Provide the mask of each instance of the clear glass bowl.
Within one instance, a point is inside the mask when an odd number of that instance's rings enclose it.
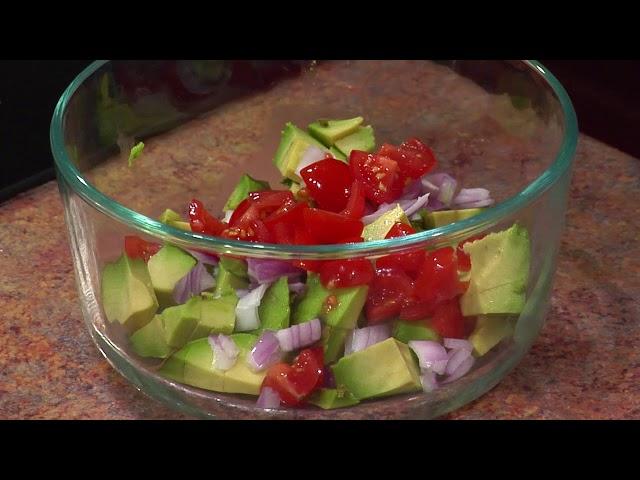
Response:
[[[207,418],[290,418],[294,419],[433,418],[464,405],[491,389],[517,364],[536,339],[548,311],[578,130],[575,113],[564,89],[545,67],[534,61],[353,61],[97,61],[85,69],[64,92],[55,110],[51,127],[51,142],[63,201],[84,319],[98,348],[112,365],[138,389],[184,413]],[[102,267],[122,254],[123,237],[128,234],[219,254],[259,258],[294,259],[371,258],[417,248],[434,248],[457,243],[469,237],[510,227],[516,221],[529,230],[532,252],[526,304],[516,323],[515,334],[478,360],[468,375],[429,394],[415,393],[362,402],[355,407],[325,411],[313,407],[268,411],[255,408],[255,397],[206,391],[167,380],[157,373],[157,365],[132,353],[125,335],[106,321],[101,304],[100,287]],[[286,120],[303,126],[319,118],[347,118],[361,115],[375,128],[377,142],[399,143],[410,136],[417,136],[434,149],[441,170],[450,172],[467,186],[489,188],[497,204],[472,218],[407,237],[355,244],[312,246],[261,245],[215,238],[172,228],[156,220],[167,207],[182,213],[191,197],[201,198],[211,211],[218,212],[243,172],[278,185],[279,176],[271,161]],[[146,149],[131,169],[126,158],[134,140],[145,139]]]

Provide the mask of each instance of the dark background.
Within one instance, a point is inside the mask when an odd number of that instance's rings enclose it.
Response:
[[[54,107],[63,90],[84,67],[89,64],[89,60],[40,61],[32,60],[0,62],[0,158],[2,166],[0,172],[0,201],[6,200],[17,193],[53,178],[52,158],[49,147],[49,125]],[[640,82],[640,60],[540,60],[561,81],[571,97],[577,112],[581,131],[618,148],[636,157],[640,157],[640,145],[636,140],[637,128],[640,123],[640,95],[636,94]]]

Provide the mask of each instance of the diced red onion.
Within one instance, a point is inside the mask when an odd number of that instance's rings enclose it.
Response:
[[[219,257],[216,255],[191,249],[186,249],[187,252],[197,260],[197,261],[206,265],[216,266],[219,262]]]
[[[438,198],[445,206],[450,206],[453,201],[454,197],[456,193],[457,183],[453,178],[444,180],[439,189]]]
[[[269,409],[279,409],[281,400],[279,394],[273,389],[269,387],[263,387],[258,398],[256,405],[258,408]]]
[[[493,199],[489,198],[489,199],[480,200],[473,202],[471,202],[455,204],[455,207],[461,209],[476,208],[480,208],[492,205],[494,203]]]
[[[291,282],[293,283],[289,283],[288,288],[289,286],[289,291],[294,293],[297,294],[303,293],[306,287],[305,283],[301,282]]]
[[[427,392],[431,392],[438,388],[438,382],[436,378],[436,373],[429,369],[422,372],[421,378],[421,382],[423,389],[423,391]]]
[[[321,324],[319,318],[312,319],[313,320],[289,327],[289,328],[278,330],[276,334],[281,349],[286,352],[292,351],[312,344],[321,339]]]
[[[447,364],[445,374],[450,375],[457,370],[459,366],[471,356],[471,351],[464,349],[460,349],[458,350],[451,350],[448,354],[449,360]]]
[[[461,189],[460,191],[453,201],[453,205],[459,208],[478,208],[488,206],[494,203],[494,201],[490,196],[489,190],[482,188],[473,188],[471,189]]]
[[[447,353],[444,347],[440,344],[434,341],[426,340],[419,340],[417,341],[411,341],[407,344],[417,355],[421,369],[424,370],[432,369],[435,362],[440,362],[448,360]],[[438,369],[441,369],[441,364],[437,364]]]
[[[362,222],[366,225],[372,223],[380,217],[385,213],[395,208],[396,204],[383,203],[374,212],[369,214],[362,217]]]
[[[405,188],[403,193],[399,200],[414,200],[422,194],[422,184],[420,179],[419,179],[412,182]]]
[[[235,312],[236,312],[236,319],[235,330],[239,332],[255,330],[260,327],[260,321],[258,311],[259,306],[266,290],[269,286],[269,284],[265,283],[252,290],[238,301]]]
[[[323,378],[323,382],[322,386],[325,388],[336,388],[336,384],[335,377],[333,373],[332,369],[325,365],[324,369]]]
[[[314,145],[310,145],[304,153],[295,171],[296,175],[301,178],[301,170],[307,167],[312,164],[324,159],[327,153],[318,147]]]
[[[236,363],[239,353],[239,349],[233,340],[229,337],[223,334],[218,334],[208,336],[208,341],[212,348],[214,353],[213,360],[213,368],[224,371],[229,370]]]
[[[179,304],[185,303],[188,299],[205,291],[211,288],[215,285],[215,280],[207,270],[203,263],[198,262],[189,272],[176,283],[173,292],[173,299]]]
[[[363,350],[375,344],[385,340],[391,336],[390,328],[388,324],[381,324],[379,325],[371,326],[353,330],[348,336],[345,345],[345,355],[349,355],[356,352]]]
[[[283,353],[280,347],[278,339],[275,333],[269,330],[265,330],[254,346],[251,351],[247,356],[247,362],[250,368],[256,372],[264,370],[282,359]]]
[[[305,271],[295,266],[288,261],[267,259],[259,259],[247,258],[248,270],[248,274],[251,280],[260,284],[273,282],[282,276],[286,276],[291,279],[299,280]]]
[[[433,362],[431,367],[430,370],[439,375],[443,375],[445,372],[448,361],[449,360],[446,359],[442,360],[437,360]]]
[[[431,196],[427,205],[426,206],[427,209],[431,211],[435,211],[442,210],[446,208],[446,205],[439,200],[434,196]]]
[[[456,194],[456,190],[458,185],[456,180],[450,175],[443,172],[422,176],[422,184],[423,192],[432,194],[432,199],[429,206],[434,210],[442,208],[434,201],[436,200],[444,206],[450,206]]]
[[[236,295],[238,298],[238,299],[242,298],[247,295],[250,291],[249,289],[236,289]]]
[[[473,345],[468,340],[453,338],[444,338],[443,343],[445,348],[455,350],[463,349],[469,351],[469,352],[473,351]]]
[[[428,203],[430,194],[426,193],[415,200],[411,205],[406,207],[402,207],[408,217],[412,216],[415,213]]]
[[[449,383],[454,381],[460,378],[469,372],[475,362],[475,358],[471,355],[469,355],[442,383]]]

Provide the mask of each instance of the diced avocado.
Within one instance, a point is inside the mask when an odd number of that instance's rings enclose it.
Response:
[[[375,149],[375,139],[373,129],[370,125],[363,127],[359,127],[355,132],[350,135],[336,141],[335,146],[348,158],[350,155],[352,150],[371,152]]]
[[[448,210],[434,211],[429,211],[425,209],[420,210],[420,214],[422,218],[424,227],[427,229],[432,229],[466,219],[476,215],[482,212],[483,208],[471,208],[469,209]]]
[[[321,342],[323,346],[324,359],[325,363],[329,364],[338,360],[344,352],[344,349],[347,337],[351,330],[337,327],[333,327],[326,325],[322,325],[322,333]]]
[[[229,292],[219,297],[213,298],[205,296],[194,297],[188,301],[198,304],[193,307],[199,309],[199,320],[189,339],[193,340],[204,337],[214,333],[232,334],[235,324],[235,310],[238,300],[235,292]]]
[[[410,222],[401,206],[396,203],[396,207],[386,212],[370,224],[364,226],[362,234],[364,241],[383,240],[396,222],[401,222],[410,225]]]
[[[347,407],[355,405],[359,403],[359,400],[353,396],[350,392],[343,390],[323,388],[313,393],[308,399],[308,403],[315,405],[323,409],[334,409]]]
[[[306,151],[309,146],[314,145],[324,151],[329,151],[322,143],[312,137],[307,133],[297,127],[292,123],[288,122],[283,130],[280,143],[275,155],[273,162],[283,176],[298,182],[302,181],[295,172],[297,167]]]
[[[513,334],[514,328],[510,318],[506,316],[499,316],[477,315],[476,324],[474,330],[471,334],[468,339],[474,347],[474,351],[479,357],[485,354],[503,340]]]
[[[329,150],[332,156],[336,159],[347,162],[347,156],[335,146],[330,146]]]
[[[248,279],[248,268],[247,263],[245,260],[233,258],[226,256],[222,256],[220,260],[220,264],[228,271],[238,277],[244,279]]]
[[[158,303],[147,267],[142,259],[131,259],[125,253],[115,262],[106,264],[102,272],[101,295],[105,315],[109,322],[119,322],[128,333],[136,331],[151,321],[158,308]]]
[[[201,297],[192,297],[187,303],[172,307],[167,308],[162,312],[161,317],[164,329],[166,343],[173,348],[180,348],[188,342],[193,332],[200,320],[201,310],[197,300]]]
[[[215,295],[224,295],[231,294],[236,295],[236,289],[244,289],[248,287],[249,283],[247,279],[238,276],[230,272],[225,266],[230,264],[227,262],[223,262],[224,258],[223,257],[218,265],[216,280]]]
[[[272,330],[277,330],[289,327],[290,315],[288,277],[282,276],[267,289],[258,308],[258,312],[261,324],[260,331],[265,329]]]
[[[166,341],[166,336],[161,315],[155,315],[151,321],[131,335],[130,340],[133,349],[136,354],[143,357],[164,358],[168,357],[171,353],[173,349]]]
[[[319,275],[309,272],[307,278],[307,287],[305,293],[294,307],[291,324],[299,324],[319,317],[322,311],[324,303],[330,293],[321,283]]]
[[[509,229],[490,234],[479,240],[467,243],[463,247],[465,252],[470,256],[471,268],[469,275],[469,287],[459,300],[463,316],[472,316],[486,314],[516,314],[521,312],[525,302],[526,288],[529,274],[530,254],[530,244],[528,232],[524,227],[515,224]]]
[[[175,228],[182,229],[182,230],[191,231],[191,227],[189,222],[183,220],[181,216],[176,212],[170,209],[166,209],[159,217],[159,221]]]
[[[440,337],[436,331],[426,326],[426,325],[415,322],[407,322],[398,320],[394,324],[392,334],[393,337],[402,342],[405,343],[416,340],[430,340],[438,342],[440,341]]]
[[[329,120],[321,119],[308,125],[308,130],[311,135],[321,141],[325,146],[329,147],[335,144],[337,140],[341,139],[348,136],[357,130],[359,126],[363,123],[364,119],[361,116],[350,119],[336,120]]]
[[[200,388],[221,392],[234,393],[241,393],[258,395],[260,387],[267,371],[256,373],[250,370],[246,362],[247,346],[251,341],[255,342],[256,338],[250,339],[248,334],[244,334],[242,338],[238,338],[234,335],[230,336],[241,351],[233,367],[225,371],[219,370],[213,367],[214,354],[207,338],[202,338],[189,343],[179,351],[172,355],[159,372],[180,381],[180,363],[183,364],[182,382]]]
[[[252,192],[261,191],[270,189],[269,182],[257,180],[246,174],[244,174],[241,178],[225,204],[223,210],[233,210]]]
[[[336,303],[327,311],[323,310],[320,316],[326,325],[346,329],[351,329],[355,328],[367,298],[368,286],[349,287],[331,290],[330,295],[336,296]]]
[[[241,353],[241,355],[245,355],[250,352],[250,351],[258,340],[258,336],[253,334],[247,333],[236,333],[230,336],[234,341],[239,349]]]
[[[165,244],[158,252],[149,259],[148,264],[149,274],[159,303],[161,307],[168,307],[176,304],[172,294],[176,283],[190,271],[196,265],[196,260],[184,251],[179,248],[169,244]]]
[[[413,358],[409,347],[393,338],[390,338],[364,349],[341,358],[332,368],[338,388],[344,388],[360,400],[369,398],[373,398],[421,390],[420,373],[417,365]]]

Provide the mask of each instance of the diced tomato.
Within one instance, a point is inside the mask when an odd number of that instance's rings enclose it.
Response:
[[[304,349],[295,359],[293,364],[279,363],[270,367],[267,372],[262,384],[262,388],[269,387],[275,390],[279,395],[282,402],[288,406],[295,406],[301,404],[304,400],[308,396],[321,386],[324,378],[323,351],[322,347]]]
[[[438,250],[427,253],[415,283],[415,296],[424,301],[433,305],[437,305],[443,302],[451,299],[464,292],[465,286],[458,280],[458,270],[457,261],[452,247],[446,247]]]
[[[414,137],[402,143],[399,147],[388,144],[383,144],[378,154],[387,156],[397,162],[401,174],[405,177],[416,179],[422,176],[432,169],[436,163],[435,157],[431,149]]]
[[[127,235],[124,240],[124,245],[125,251],[128,257],[134,259],[143,259],[146,263],[151,256],[158,252],[161,247],[161,245],[157,243],[145,241],[145,240],[137,236]]]
[[[367,285],[374,279],[374,270],[370,261],[366,259],[348,259],[346,260],[337,260],[325,261],[322,266],[320,272],[320,278],[323,285],[330,289]]]
[[[431,316],[434,310],[434,305],[429,302],[421,301],[415,301],[403,307],[399,315],[400,319],[408,321],[418,321],[423,320]]]
[[[312,208],[308,208],[303,211],[304,226],[311,237],[317,244],[323,244],[342,243],[343,239],[357,237],[361,235],[363,228],[363,224],[361,220],[349,218],[339,214],[318,209]]]
[[[241,227],[231,227],[227,228],[221,232],[220,237],[238,240],[265,243],[274,243],[274,237],[261,220],[256,219]]]
[[[465,330],[465,321],[460,309],[459,302],[459,298],[454,298],[437,306],[434,311],[431,319],[429,322],[432,328],[438,332],[444,338],[464,338]]]
[[[272,235],[276,243],[285,244],[295,244],[295,233],[296,229],[300,229],[303,221],[302,211],[309,207],[304,203],[298,203],[291,199],[284,202],[279,209],[267,217],[263,222]]]
[[[372,154],[363,151],[353,150],[350,155],[349,164],[354,179],[361,183],[363,188],[365,197],[375,204],[389,203],[398,198],[402,193],[404,186],[404,179],[400,174],[398,163],[387,156]]]
[[[311,272],[320,273],[323,261],[319,260],[292,260],[293,265]],[[294,231],[294,239],[293,244],[298,245],[311,245],[315,243],[307,231],[301,228],[297,227]]]
[[[349,198],[344,209],[340,213],[345,216],[350,218],[359,219],[364,215],[365,207],[365,200],[364,190],[360,182],[354,180],[350,188],[349,194]]]
[[[371,283],[365,308],[365,314],[369,324],[377,324],[393,318],[397,318],[402,309],[412,301],[413,285],[411,278],[406,275],[401,269],[395,268],[382,268],[376,267],[375,273],[375,277]]]
[[[276,212],[283,208],[285,204],[291,209],[296,204],[290,191],[268,191],[253,192],[249,193],[248,197],[239,204],[234,211],[229,221],[229,226],[233,228],[247,229],[257,220],[264,221]]]
[[[376,262],[376,266],[382,268],[399,268],[409,275],[414,278],[420,270],[425,256],[425,250],[420,250],[416,251],[389,255],[379,258]],[[416,232],[411,226],[401,222],[396,222],[386,236],[387,239],[414,234]]]
[[[219,235],[227,226],[227,225],[210,214],[205,208],[202,202],[196,199],[194,199],[190,202],[188,212],[191,230],[194,232],[202,233],[210,235]]]
[[[309,194],[320,208],[336,213],[342,211],[345,207],[349,198],[349,191],[352,184],[352,176],[348,165],[341,161],[332,158],[328,158],[314,163],[305,168],[301,169],[300,174],[304,181]]]

